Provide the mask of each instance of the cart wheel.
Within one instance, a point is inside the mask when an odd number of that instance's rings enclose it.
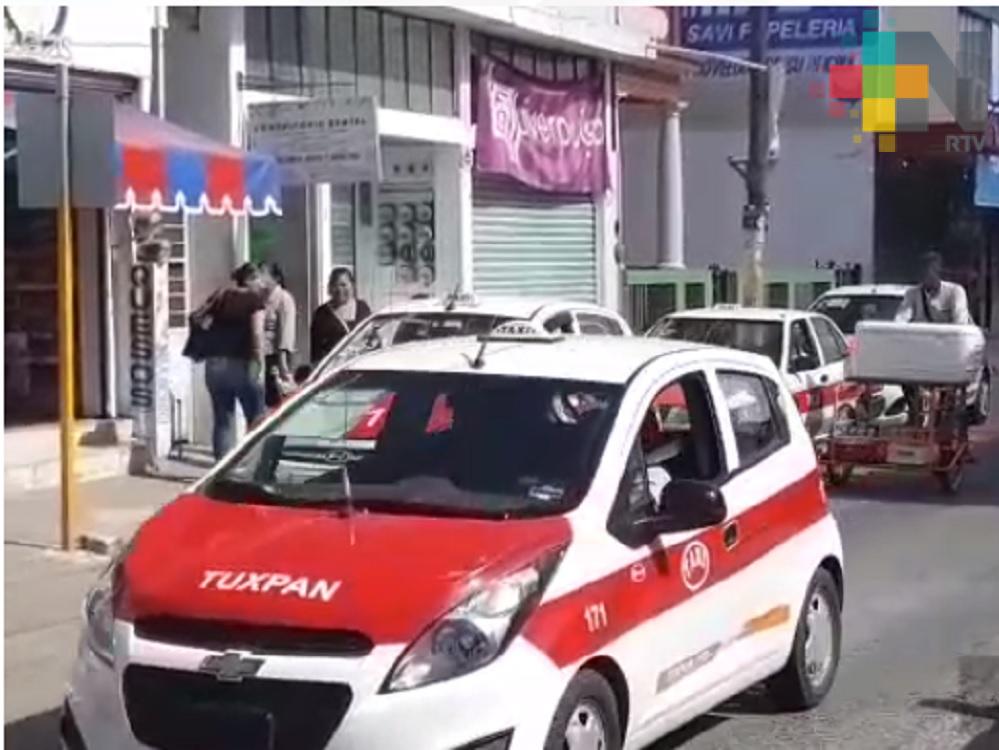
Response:
[[[850,464],[831,464],[826,467],[825,476],[827,484],[833,487],[840,487],[846,484],[851,478],[854,467]]]
[[[943,491],[950,495],[956,495],[960,490],[963,483],[964,473],[964,461],[958,461],[952,468],[946,471],[938,472],[936,475]]]

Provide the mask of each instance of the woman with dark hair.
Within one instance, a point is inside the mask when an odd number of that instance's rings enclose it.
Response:
[[[333,270],[329,278],[328,287],[329,301],[319,307],[314,313],[311,328],[311,362],[317,364],[359,323],[370,315],[371,311],[367,303],[356,297],[354,274],[347,268],[341,267]]]
[[[236,401],[241,405],[248,426],[256,421],[263,411],[264,299],[261,275],[257,266],[247,263],[234,270],[231,278],[234,284],[217,291],[205,305],[205,315],[210,316],[210,343],[205,360],[205,378],[213,409],[213,451],[216,459],[221,459],[235,443],[234,424]]]
[[[293,296],[286,290],[283,271],[277,263],[262,263],[261,267],[265,297],[265,315],[264,319],[265,333],[265,404],[270,407],[278,405],[287,393],[294,389],[292,366],[295,347],[296,306]]]

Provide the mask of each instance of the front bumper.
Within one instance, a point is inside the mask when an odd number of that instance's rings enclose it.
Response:
[[[337,728],[321,750],[376,748],[387,750],[442,750],[446,748],[471,748],[487,750],[534,750],[542,745],[567,679],[547,657],[519,637],[498,660],[484,668],[459,678],[399,693],[379,694],[379,688],[402,650],[402,646],[380,646],[364,658],[333,658],[301,656],[269,656],[255,679],[277,687],[292,681],[329,682],[350,686],[351,702]],[[133,736],[122,687],[125,669],[131,665],[145,665],[196,674],[202,660],[213,652],[146,641],[134,637],[128,624],[116,625],[116,663],[112,667],[96,657],[86,645],[81,645],[65,704],[86,750],[142,750],[146,747]],[[65,740],[63,747],[80,750]]]

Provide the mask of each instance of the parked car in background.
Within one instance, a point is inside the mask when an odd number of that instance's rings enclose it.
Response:
[[[443,299],[433,298],[414,299],[380,310],[363,322],[322,360],[310,373],[306,382],[314,382],[334,369],[364,353],[395,345],[417,341],[485,334],[504,323],[512,321],[527,321],[547,331],[568,334],[624,336],[632,333],[628,323],[617,313],[594,304],[568,301],[549,301],[533,298],[478,298],[472,295],[454,295]]]
[[[823,314],[835,322],[849,343],[855,333],[857,323],[863,320],[893,321],[908,287],[907,285],[875,284],[837,287],[826,292],[816,299],[809,308],[810,311]]]
[[[720,305],[712,308],[680,312],[664,316],[645,335],[706,343],[752,352],[766,356],[777,366],[792,393],[809,433],[814,437],[830,434],[835,419],[850,419],[855,417],[858,399],[865,387],[845,382],[845,363],[849,350],[844,336],[829,318],[819,313],[795,310]]]

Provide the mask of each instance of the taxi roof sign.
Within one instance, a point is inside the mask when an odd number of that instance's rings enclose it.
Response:
[[[562,339],[562,334],[548,332],[531,321],[525,320],[511,320],[501,324],[488,333],[479,337],[479,341],[509,341],[530,342],[551,343]]]

